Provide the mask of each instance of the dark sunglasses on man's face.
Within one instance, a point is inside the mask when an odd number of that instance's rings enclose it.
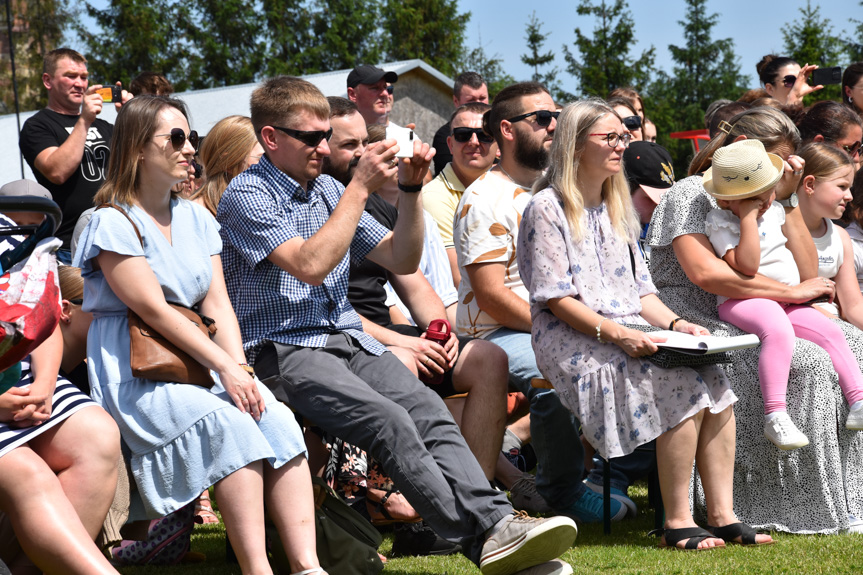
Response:
[[[466,143],[470,141],[475,133],[479,142],[483,144],[489,144],[494,142],[494,138],[484,132],[482,128],[457,127],[452,129],[452,135],[455,141],[459,143]]]
[[[305,145],[311,147],[316,147],[324,140],[330,141],[333,131],[332,127],[327,131],[318,130],[314,131],[303,131],[277,126],[271,126],[276,130],[280,131],[301,142]]]
[[[622,122],[627,129],[631,131],[633,130],[640,129],[642,125],[641,117],[636,115],[622,118]]]
[[[187,136],[181,128],[172,128],[169,134],[157,134],[153,137],[170,137],[171,143],[175,150],[181,150],[185,143]],[[198,149],[199,139],[198,133],[193,130],[188,133],[188,139],[193,148],[196,150]]]
[[[387,93],[389,94],[393,94],[394,92],[394,86],[392,85],[388,85],[386,89]]]
[[[539,127],[547,127],[550,125],[552,118],[556,119],[559,115],[559,111],[538,110],[536,111],[527,113],[508,119],[509,123],[515,123],[530,117],[532,116],[536,116],[536,122]]]

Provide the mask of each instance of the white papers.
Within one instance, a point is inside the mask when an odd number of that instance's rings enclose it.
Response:
[[[666,338],[665,342],[656,342],[657,347],[668,349],[672,351],[694,355],[703,355],[739,349],[755,347],[760,344],[759,338],[754,333],[731,337],[709,336],[694,336],[690,334],[665,330],[648,332],[650,336]]]

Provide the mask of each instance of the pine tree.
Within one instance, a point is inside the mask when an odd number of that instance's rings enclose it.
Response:
[[[835,33],[829,19],[821,18],[820,7],[811,7],[811,1],[807,0],[806,6],[799,9],[800,14],[799,19],[790,24],[783,27],[783,32],[785,55],[797,61],[801,66],[807,64],[815,64],[821,67],[830,67],[838,65],[841,48],[841,42]],[[813,101],[829,99],[840,99],[840,90],[838,85],[830,85],[819,91],[812,93],[804,99],[804,105],[810,105]]]
[[[577,55],[572,53],[567,46],[563,47],[568,72],[577,78],[581,94],[588,96],[606,97],[615,88],[629,86],[639,89],[647,85],[655,58],[655,50],[652,46],[635,59],[628,53],[635,40],[635,24],[625,0],[614,0],[610,3],[604,0],[595,6],[591,0],[580,0],[577,10],[578,15],[594,15],[597,21],[591,36],[585,35],[579,28],[575,28]]]
[[[458,0],[386,0],[385,8],[383,12],[383,37],[385,41],[387,58],[393,60],[422,59],[446,75],[453,76],[459,73],[456,65],[465,55],[465,29],[471,13],[458,13]]]
[[[363,63],[377,64],[382,58],[381,36],[379,24],[382,7],[381,0],[318,0],[312,26],[317,43],[310,50],[307,55],[310,61],[306,63],[305,73],[310,73],[352,68]]]
[[[842,43],[849,62],[859,62],[863,61],[863,21],[854,19],[850,19],[850,23],[856,26],[856,29],[852,29],[851,33]],[[863,7],[863,1],[861,1],[859,6]]]
[[[540,73],[540,68],[544,68],[554,62],[555,55],[552,49],[542,54],[541,51],[549,35],[542,32],[542,24],[533,12],[526,27],[526,38],[528,53],[521,55],[521,61],[525,64],[532,67],[534,71],[531,77],[533,81],[543,83],[549,90],[555,99],[562,101],[567,101],[573,99],[572,95],[563,91],[558,80],[559,69],[555,66],[544,73]]]
[[[459,71],[474,71],[480,74],[486,82],[488,88],[490,100],[502,89],[516,81],[512,76],[505,72],[502,65],[503,61],[499,54],[487,55],[480,36],[478,46],[466,53],[464,57],[459,61],[458,66]]]
[[[741,74],[732,39],[712,39],[712,30],[719,20],[718,14],[707,14],[707,0],[686,0],[687,8],[685,19],[677,22],[683,27],[684,46],[669,45],[674,65],[672,76],[661,71],[645,95],[647,116],[656,124],[661,144],[667,147],[677,162],[674,166],[678,173],[685,173],[692,151],[689,141],[673,140],[666,137],[671,132],[699,129],[704,127],[704,113],[709,104],[718,99],[724,98],[735,100],[745,91],[749,79]]]

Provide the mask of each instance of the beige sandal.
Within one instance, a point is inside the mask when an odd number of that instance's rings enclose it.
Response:
[[[211,500],[209,496],[209,491],[205,490],[201,495],[198,500],[195,507],[195,515],[200,518],[202,524],[219,524],[220,520],[214,511],[211,504]]]

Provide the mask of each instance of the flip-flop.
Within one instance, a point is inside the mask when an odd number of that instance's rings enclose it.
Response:
[[[719,547],[698,548],[698,544],[707,539],[714,539],[719,537],[700,527],[692,527],[673,529],[659,529],[651,531],[650,534],[654,534],[665,538],[660,541],[659,547],[679,550],[706,551]],[[683,548],[678,547],[677,543],[684,540],[688,540]]]
[[[757,531],[749,525],[742,522],[739,522],[720,527],[707,526],[707,530],[717,537],[721,538],[727,543],[743,545],[769,545],[774,543],[773,540],[759,543],[756,539]],[[740,541],[735,540],[739,537]]]

